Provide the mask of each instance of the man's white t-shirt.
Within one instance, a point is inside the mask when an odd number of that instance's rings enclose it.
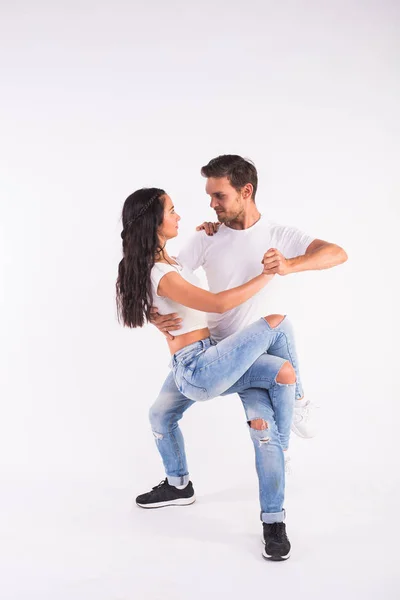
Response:
[[[296,228],[275,224],[261,217],[253,226],[243,230],[232,229],[222,224],[216,234],[209,236],[203,231],[197,232],[178,254],[178,261],[194,271],[200,267],[204,269],[210,291],[215,293],[242,285],[262,272],[263,268],[262,261],[265,252],[271,248],[276,248],[288,259],[304,254],[307,248],[314,238]],[[206,313],[211,336],[218,342],[235,332],[252,323],[265,314],[267,304],[268,284],[251,298],[239,306],[222,314]]]

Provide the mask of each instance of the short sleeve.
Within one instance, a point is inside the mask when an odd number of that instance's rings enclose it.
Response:
[[[187,267],[193,272],[204,264],[204,241],[206,234],[204,231],[199,231],[194,234],[186,243],[180,251],[177,257],[180,263],[185,265]]]
[[[308,247],[315,238],[297,228],[278,225],[273,227],[272,244],[275,247],[287,258],[293,258],[297,256],[304,255]]]
[[[157,294],[159,284],[163,276],[170,272],[177,272],[177,269],[170,265],[165,263],[155,263],[151,271],[151,279],[152,285],[156,295],[159,297],[162,297]]]

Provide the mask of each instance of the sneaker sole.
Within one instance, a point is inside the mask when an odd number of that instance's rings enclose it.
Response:
[[[290,550],[288,554],[283,556],[279,555],[268,555],[265,550],[265,542],[263,536],[261,539],[263,546],[264,544],[264,549],[262,554],[263,558],[267,560],[279,562],[280,561],[284,561],[290,558]]]
[[[170,506],[184,506],[192,504],[196,501],[196,497],[194,496],[189,498],[185,498],[177,499],[169,501],[155,503],[145,504],[141,504],[136,502],[137,506],[147,509],[160,508]]]
[[[265,560],[276,561],[274,562],[284,561],[290,558],[290,553],[284,556],[276,555],[269,555],[265,553],[265,549],[262,554],[262,555]]]

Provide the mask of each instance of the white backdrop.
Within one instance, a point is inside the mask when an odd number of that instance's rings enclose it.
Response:
[[[399,188],[399,5],[389,0],[312,2],[206,1],[201,4],[150,2],[2,2],[0,22],[1,102],[1,386],[2,416],[0,424],[2,598],[26,599],[216,598],[266,592],[312,598],[398,596],[400,586],[395,556],[400,494],[397,440],[399,412],[397,340],[400,332],[397,311]],[[146,416],[168,370],[168,348],[152,326],[139,330],[122,329],[116,321],[114,286],[121,253],[120,214],[124,198],[140,186],[159,186],[168,190],[182,219],[180,236],[170,248],[178,249],[199,222],[214,218],[200,173],[201,166],[221,153],[237,153],[255,160],[260,180],[257,202],[262,215],[345,247],[350,260],[334,270],[293,275],[275,282],[267,312],[287,312],[295,324],[306,394],[321,407],[321,432],[313,441],[292,439],[293,474],[287,484],[288,533],[293,545],[292,559],[279,567],[262,561],[253,452],[239,398],[232,396],[192,407],[183,420],[191,474],[199,501],[188,508],[142,512],[131,501],[164,477]]]

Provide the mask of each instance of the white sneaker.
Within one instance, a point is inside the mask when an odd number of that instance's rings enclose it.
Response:
[[[291,429],[297,436],[304,438],[311,438],[315,436],[317,432],[317,427],[315,409],[320,408],[310,402],[311,401],[296,400],[295,403],[294,411]]]
[[[284,453],[284,460],[285,476],[290,475],[292,474],[292,470],[290,462],[291,460],[290,456],[286,450]]]

